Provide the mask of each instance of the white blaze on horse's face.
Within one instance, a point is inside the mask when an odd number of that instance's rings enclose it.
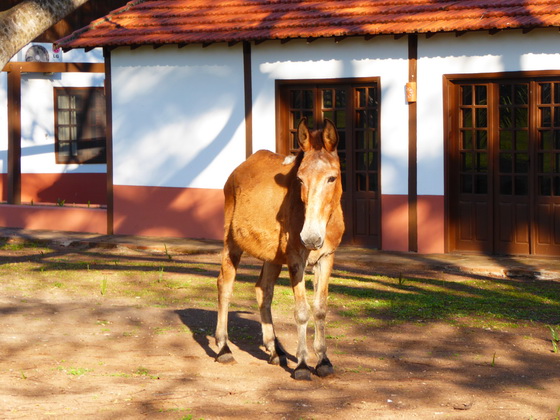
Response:
[[[339,166],[331,154],[323,150],[307,152],[320,155],[310,159],[309,165],[304,158],[298,172],[298,179],[301,185],[301,199],[305,206],[305,221],[300,236],[302,243],[310,250],[320,249],[323,245],[325,239],[327,223],[332,212],[332,207],[336,184],[339,174]]]
[[[324,244],[327,228],[327,224],[330,218],[337,199],[336,195],[341,191],[340,176],[340,163],[336,151],[336,146],[338,142],[338,137],[333,123],[327,120],[321,138],[310,139],[310,135],[319,136],[319,133],[309,133],[305,124],[300,123],[298,131],[298,140],[305,154],[297,173],[297,177],[301,187],[301,199],[305,207],[305,220],[300,236],[301,241],[306,248],[310,250],[320,249]],[[324,147],[317,147],[318,143]]]

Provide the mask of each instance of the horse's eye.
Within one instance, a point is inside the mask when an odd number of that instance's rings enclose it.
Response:
[[[328,178],[328,183],[331,183],[335,181],[336,179],[336,177],[334,176],[332,176]]]
[[[303,181],[300,177],[297,177],[297,179],[298,183],[303,185],[304,182]]]

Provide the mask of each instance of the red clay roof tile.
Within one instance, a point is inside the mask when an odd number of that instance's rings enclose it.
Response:
[[[63,49],[104,46],[180,44],[251,41],[282,39],[427,33],[525,28],[560,27],[560,0],[372,0],[368,1],[350,0],[133,0],[123,7],[58,41]]]

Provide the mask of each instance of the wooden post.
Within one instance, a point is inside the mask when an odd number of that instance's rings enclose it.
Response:
[[[111,236],[114,232],[114,198],[113,169],[113,157],[112,116],[112,89],[111,66],[111,57],[110,50],[106,48],[104,50],[105,72],[105,81],[106,119],[106,178],[107,200],[107,234]]]
[[[409,116],[408,114],[409,124],[408,182],[409,231],[409,251],[414,252],[418,252],[417,188],[417,92],[416,90],[417,82],[418,35],[412,33],[408,38],[409,81],[406,86],[414,89],[407,93],[414,93],[408,98]]]
[[[7,99],[8,107],[8,150],[7,199],[9,204],[21,204],[21,67],[11,64],[8,68],[8,95]]]
[[[253,141],[252,136],[252,80],[251,57],[251,44],[248,42],[243,42],[243,58],[244,80],[244,91],[245,113],[246,141],[246,157],[249,157],[253,153],[252,146]]]

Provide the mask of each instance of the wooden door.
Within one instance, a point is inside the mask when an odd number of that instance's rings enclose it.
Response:
[[[451,130],[448,166],[450,250],[477,251],[499,254],[523,254],[560,255],[560,83],[542,78],[504,79],[497,80],[462,81],[455,83],[451,89]]]
[[[310,130],[321,128],[326,117],[335,123],[339,137],[338,153],[341,161],[342,179],[344,191],[342,201],[346,227],[344,242],[379,248],[381,243],[380,228],[380,175],[379,108],[379,90],[376,82],[362,83],[311,83],[307,81],[280,85],[279,94],[279,137],[278,148],[281,153],[295,152],[297,148],[297,125],[302,117],[307,117]]]
[[[505,82],[499,84],[496,90],[499,97],[494,98],[498,108],[497,143],[494,148],[495,172],[494,198],[495,202],[494,229],[494,252],[500,254],[530,254],[530,231],[531,223],[530,216],[532,199],[531,182],[531,154],[529,138],[529,84],[525,82]]]
[[[536,113],[535,134],[536,140],[535,151],[535,169],[536,175],[534,217],[535,221],[534,244],[535,254],[560,256],[560,79],[538,81],[535,91]]]
[[[490,114],[488,105],[489,85],[481,84],[465,84],[454,86],[455,112],[453,113],[454,131],[450,153],[450,185],[449,192],[451,204],[450,218],[448,223],[452,238],[451,250],[458,250],[492,252],[493,248],[492,241],[492,219],[489,215],[493,209],[491,183],[492,179],[491,175],[492,171],[491,148],[488,123]]]

